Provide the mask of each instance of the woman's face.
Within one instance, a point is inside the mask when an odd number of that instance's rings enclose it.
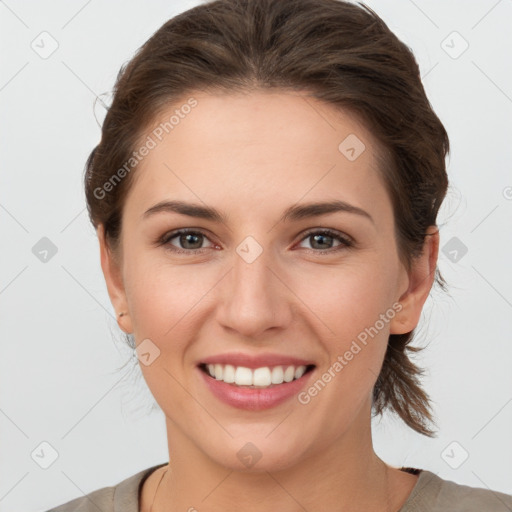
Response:
[[[111,298],[117,311],[127,311],[119,325],[135,335],[142,372],[151,391],[166,416],[170,447],[232,468],[283,469],[317,453],[346,449],[367,441],[372,391],[383,362],[389,334],[407,332],[415,327],[427,292],[420,298],[409,298],[410,277],[399,261],[391,202],[377,168],[375,140],[352,115],[336,113],[329,105],[296,93],[255,92],[244,95],[192,94],[197,103],[160,141],[154,131],[146,133],[157,143],[135,168],[136,178],[124,204],[121,239],[122,259],[118,274],[106,264],[109,257],[102,243],[102,261]],[[213,361],[233,365],[232,369],[221,366],[228,379],[254,376],[235,367],[264,368],[256,371],[259,384],[283,377],[277,367],[315,365],[297,381],[265,387],[241,388],[206,375],[200,364]],[[190,205],[188,215],[166,207],[152,208],[169,201]],[[332,209],[304,207],[338,201],[351,207]],[[167,121],[181,105],[173,105],[154,125]],[[222,220],[197,213],[215,211]],[[172,233],[181,229],[191,230],[187,236]]]

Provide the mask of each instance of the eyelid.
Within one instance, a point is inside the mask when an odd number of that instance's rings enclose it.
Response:
[[[302,248],[311,254],[322,255],[331,255],[336,254],[341,251],[354,248],[356,244],[355,240],[348,235],[335,229],[329,228],[316,227],[314,228],[310,228],[305,232],[300,235],[301,237],[299,241],[296,245],[301,243],[314,234],[326,235],[339,241],[339,245],[326,249],[319,250],[307,248]]]
[[[300,238],[294,245],[294,246],[302,242],[314,234],[326,235],[338,240],[340,244],[332,248],[319,250],[303,248],[310,252],[320,254],[334,253],[342,249],[348,249],[353,247],[357,244],[352,237],[335,229],[319,227],[313,227],[300,234]],[[210,237],[203,228],[181,228],[166,233],[157,240],[157,245],[163,245],[171,251],[177,253],[200,254],[211,247],[196,249],[181,249],[170,244],[170,241],[178,236],[188,234],[201,234],[214,245],[219,245],[210,239]]]
[[[198,249],[192,249],[188,250],[179,248],[171,245],[170,242],[173,239],[181,235],[192,234],[200,234],[204,236],[208,241],[214,245],[218,245],[214,241],[210,240],[210,236],[206,233],[204,229],[200,228],[181,228],[167,232],[163,235],[157,239],[156,244],[158,246],[162,245],[172,252],[179,253],[198,254],[209,248],[209,247]]]
[[[300,235],[303,237],[299,240],[301,241],[313,234],[325,234],[334,238],[340,239],[346,243],[354,245],[355,241],[352,237],[348,235],[343,232],[330,228],[317,227],[313,228],[310,228]]]

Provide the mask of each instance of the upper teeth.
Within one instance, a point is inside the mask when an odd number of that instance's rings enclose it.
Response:
[[[290,382],[295,379],[302,377],[306,370],[306,366],[302,365],[297,367],[291,365],[286,367],[281,366],[269,367],[263,367],[252,369],[245,367],[237,367],[228,364],[224,365],[220,364],[208,364],[207,368],[210,375],[218,380],[242,386],[251,386],[266,387],[272,384],[281,384],[284,382]]]

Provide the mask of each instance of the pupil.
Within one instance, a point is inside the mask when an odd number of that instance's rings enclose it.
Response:
[[[203,235],[186,234],[184,235],[182,235],[181,239],[182,243],[184,240],[184,244],[185,248],[190,248],[194,249],[198,247],[191,247],[186,245],[189,243],[190,239],[196,239],[196,245],[197,243],[197,239],[199,239],[199,246],[201,245],[200,243],[201,239],[199,237]],[[192,242],[191,241],[192,245],[194,244],[193,240]]]
[[[325,239],[331,239],[332,241],[332,237],[331,237],[327,235],[323,235],[319,234],[321,235],[313,235],[314,240],[315,238],[315,243],[320,237],[320,240]],[[320,243],[322,243],[321,241]],[[325,242],[324,243],[325,245]]]

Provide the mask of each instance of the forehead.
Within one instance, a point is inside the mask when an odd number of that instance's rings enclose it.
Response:
[[[159,200],[178,198],[204,202],[210,205],[221,206],[223,210],[243,206],[246,211],[269,211],[271,205],[287,205],[304,200],[310,201],[336,199],[344,200],[364,209],[376,210],[380,206],[389,208],[389,203],[380,172],[376,140],[356,116],[346,111],[341,111],[304,93],[259,91],[247,93],[226,93],[210,94],[203,92],[192,93],[162,111],[142,140],[152,140],[154,146],[137,166],[136,177],[127,200],[133,197],[141,208],[151,206]]]

